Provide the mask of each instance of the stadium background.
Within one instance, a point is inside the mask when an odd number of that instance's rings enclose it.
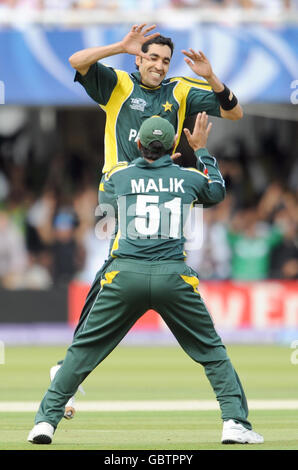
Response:
[[[103,163],[104,115],[73,80],[74,74],[67,58],[78,49],[118,41],[136,21],[157,24],[157,30],[174,38],[175,50],[169,75],[191,75],[179,50],[189,47],[201,48],[210,59],[216,74],[235,92],[244,108],[244,117],[239,123],[215,119],[208,147],[218,159],[227,184],[228,196],[220,206],[204,212],[204,243],[202,248],[190,252],[188,261],[200,273],[200,289],[245,386],[256,431],[264,432],[267,448],[297,449],[297,428],[293,412],[298,407],[296,370],[298,361],[297,225],[298,53],[298,13],[296,0],[117,0],[111,1],[0,0],[0,378],[0,449],[27,449],[26,436],[32,424],[35,410],[49,380],[49,367],[64,354],[89,285],[107,253],[108,242],[96,237],[97,189]],[[78,400],[80,415],[71,423],[62,423],[56,436],[59,449],[76,449],[178,449],[217,448],[221,426],[210,386],[195,364],[178,348],[175,340],[156,314],[149,311],[124,339],[122,345],[87,379],[86,394]],[[119,55],[104,62],[129,71],[134,69],[133,58]],[[183,165],[193,165],[193,157],[182,138]]]
[[[0,226],[1,340],[6,344],[69,341],[89,284],[106,256],[108,242],[97,238],[95,231],[96,222],[97,188],[103,162],[104,114],[89,98],[81,87],[73,82],[74,73],[67,59],[75,50],[118,41],[125,35],[134,19],[134,9],[138,10],[139,20],[157,24],[157,30],[174,38],[175,50],[169,75],[193,75],[183,60],[182,48],[193,47],[202,49],[210,60],[217,75],[234,90],[244,108],[245,116],[239,123],[215,119],[209,147],[219,160],[228,191],[227,199],[218,207],[204,212],[204,247],[189,252],[188,262],[200,273],[201,289],[220,333],[226,341],[289,342],[297,337],[298,323],[297,304],[297,149],[297,69],[298,15],[296,2],[268,1],[248,2],[168,2],[50,2],[0,2],[1,35],[0,48],[1,67],[0,146]],[[155,314],[144,316],[125,341],[171,342],[173,338]],[[122,55],[105,60],[109,65],[129,71],[134,69],[133,57]],[[192,165],[193,158],[182,137],[183,165]]]

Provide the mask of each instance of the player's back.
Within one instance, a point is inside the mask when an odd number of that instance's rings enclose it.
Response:
[[[105,190],[101,202],[117,201],[118,217],[118,230],[111,251],[112,256],[122,258],[132,258],[153,261],[172,259],[185,259],[184,246],[185,241],[184,234],[184,227],[191,207],[194,202],[200,203],[200,190],[206,183],[207,177],[198,170],[183,168],[173,163],[169,155],[150,163],[141,157],[129,165],[119,165],[106,175],[104,186]]]

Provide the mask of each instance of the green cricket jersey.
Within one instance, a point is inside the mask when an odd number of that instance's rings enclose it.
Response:
[[[183,168],[173,163],[170,155],[166,155],[151,164],[141,157],[130,163],[120,163],[106,174],[100,189],[100,202],[103,212],[109,212],[108,205],[113,206],[117,219],[117,232],[109,254],[113,257],[143,259],[148,261],[171,260],[185,259],[184,246],[185,241],[183,230],[191,207],[195,204],[201,204],[205,207],[209,207],[221,201],[225,195],[225,185],[215,158],[209,155],[207,149],[201,149],[195,152],[197,159],[197,168]]]
[[[103,173],[107,172],[118,163],[124,161],[131,161],[141,156],[137,146],[138,131],[143,121],[154,115],[158,115],[170,121],[178,135],[177,147],[181,134],[185,118],[203,111],[210,115],[220,117],[220,106],[217,98],[212,89],[206,81],[192,78],[178,77],[166,79],[157,88],[149,88],[141,84],[140,72],[136,72],[131,74],[105,66],[98,62],[90,67],[86,75],[82,76],[78,71],[74,79],[82,84],[89,95],[106,113],[105,140],[105,161]]]

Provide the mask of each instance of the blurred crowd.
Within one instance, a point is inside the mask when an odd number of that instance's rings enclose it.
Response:
[[[219,159],[221,171],[226,183],[227,195],[225,199],[220,205],[204,211],[204,222],[203,247],[199,250],[193,250],[188,253],[188,262],[199,272],[202,279],[260,280],[269,278],[276,279],[298,279],[298,273],[298,164],[294,149],[296,137],[297,124],[293,123],[291,132],[287,125],[281,126],[281,122],[252,117],[244,125],[245,132],[241,136],[226,139],[224,144],[214,149],[214,153]],[[286,128],[289,132],[284,133]]]
[[[0,134],[0,286],[10,289],[46,289],[58,284],[66,284],[74,278],[90,284],[95,274],[108,256],[109,239],[99,239],[98,223],[99,219],[96,215],[98,185],[100,180],[103,155],[98,155],[99,142],[95,143],[87,132],[93,121],[96,129],[98,124],[91,115],[82,116],[82,111],[68,113],[73,119],[68,124],[65,114],[59,123],[50,125],[51,119],[40,113],[45,130],[42,134],[34,122],[37,111],[28,118],[32,126],[16,112],[13,120],[14,126],[9,125],[9,115],[6,110],[6,120],[1,119]],[[201,279],[224,280],[298,279],[298,229],[297,193],[298,166],[288,149],[278,145],[274,132],[261,142],[258,155],[251,155],[240,140],[236,141],[233,149],[226,146],[226,152],[214,149],[227,187],[227,197],[219,206],[204,210],[203,245],[188,252],[188,263],[198,272]],[[67,126],[70,130],[69,137],[65,137]],[[61,145],[62,133],[65,142]],[[61,135],[56,134],[58,126]]]
[[[36,10],[55,9],[59,10],[64,9],[98,9],[124,11],[154,11],[167,8],[173,9],[202,8],[223,8],[228,7],[249,9],[253,8],[260,9],[280,10],[287,9],[297,6],[297,0],[0,0],[0,7],[13,8],[28,8]]]
[[[298,238],[297,195],[287,187],[275,181],[265,190],[263,196],[258,200],[240,204],[236,193],[230,190],[225,200],[217,207],[204,211],[203,238],[203,244],[201,250],[193,250],[188,252],[188,264],[199,272],[201,279],[218,280],[230,279],[240,281],[248,281],[268,279],[298,279]],[[225,165],[220,165],[224,167],[223,175],[227,176]]]
[[[19,167],[15,165],[10,166],[7,177],[4,170],[0,174],[0,185],[3,198],[0,207],[0,283],[3,287],[11,289],[45,289],[57,284],[66,284],[71,280],[75,278],[87,283],[91,282],[96,272],[108,256],[109,241],[107,239],[99,240],[96,235],[96,221],[95,212],[97,204],[97,185],[81,184],[79,189],[70,192],[66,187],[70,176],[65,173],[69,170],[65,161],[53,162],[55,168],[51,167],[44,187],[38,194],[34,194],[28,185],[28,179],[30,168]]]

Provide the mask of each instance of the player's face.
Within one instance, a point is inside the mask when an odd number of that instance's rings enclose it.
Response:
[[[165,45],[155,44],[151,44],[148,48],[147,55],[148,53],[148,60],[143,58],[137,57],[136,60],[136,64],[138,65],[141,76],[142,83],[147,86],[152,88],[159,86],[162,81],[165,77],[168,71],[170,63],[171,57],[171,50],[169,46]]]

